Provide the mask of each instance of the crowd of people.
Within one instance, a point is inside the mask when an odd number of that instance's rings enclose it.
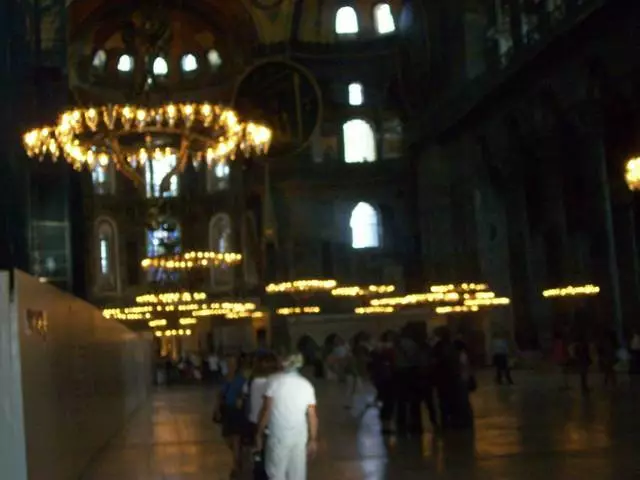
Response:
[[[354,396],[362,384],[368,381],[374,386],[376,393],[375,402],[366,407],[378,407],[383,431],[385,435],[408,434],[421,434],[423,429],[422,404],[426,407],[432,427],[436,432],[446,429],[470,429],[473,425],[473,415],[468,393],[476,389],[476,381],[471,368],[468,348],[465,342],[458,338],[454,339],[445,327],[436,331],[431,339],[423,338],[408,329],[396,336],[390,332],[385,334],[374,345],[369,338],[361,338],[350,348],[343,340],[337,339],[334,347],[327,360],[328,369],[347,387],[345,407],[351,408]]]

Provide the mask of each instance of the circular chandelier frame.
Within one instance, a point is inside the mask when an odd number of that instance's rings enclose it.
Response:
[[[33,129],[24,134],[23,141],[27,155],[41,159],[50,154],[55,162],[60,155],[77,170],[84,168],[106,167],[111,163],[136,183],[141,185],[144,181],[137,171],[147,163],[172,155],[176,155],[176,164],[168,176],[183,171],[190,160],[196,168],[204,162],[210,168],[217,164],[235,160],[239,151],[247,156],[253,153],[260,155],[267,153],[272,139],[272,132],[267,126],[252,122],[242,122],[234,110],[223,106],[206,103],[190,103],[169,104],[153,108],[129,104],[74,109],[63,112],[55,125]]]

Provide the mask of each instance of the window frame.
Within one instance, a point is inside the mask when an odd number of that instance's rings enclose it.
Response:
[[[364,87],[361,82],[353,81],[348,84],[348,102],[350,106],[355,107],[359,107],[365,104]],[[357,87],[359,90],[357,94],[359,97],[359,102],[352,102],[352,87]],[[353,96],[356,96],[355,92]]]
[[[365,251],[378,250],[383,247],[383,233],[382,216],[380,211],[375,204],[362,200],[360,200],[350,209],[349,224],[351,235],[351,250]],[[369,234],[373,233],[375,227],[376,245],[369,245],[357,247],[355,245],[355,238],[354,231],[356,230],[353,225],[354,221],[354,215],[359,207],[370,208],[370,212],[375,213],[375,225],[372,223],[365,224],[369,230]]]
[[[342,122],[341,129],[341,139],[342,137],[341,154],[343,163],[350,165],[365,164],[370,164],[378,162],[380,158],[380,153],[379,151],[377,130],[375,128],[375,123],[365,117],[359,116],[353,116]],[[347,137],[345,133],[345,127],[350,123],[356,121],[360,121],[367,125],[370,131],[373,144],[373,158],[368,160],[350,161],[347,160]]]
[[[334,18],[334,32],[338,37],[343,38],[356,37],[360,32],[360,21],[357,10],[353,6],[347,5],[343,5],[337,9]],[[349,31],[344,30],[344,31],[339,30],[339,23],[341,19],[340,17],[347,15],[345,12],[349,12],[348,16],[349,15],[353,14],[353,17],[349,18],[349,22],[352,22],[355,17],[355,31],[353,28]],[[342,23],[347,22],[343,18]]]
[[[93,242],[95,255],[93,264],[95,273],[94,284],[95,290],[101,293],[108,294],[119,294],[121,285],[119,271],[119,265],[118,230],[117,225],[114,219],[105,215],[97,217],[94,223],[94,238]],[[103,240],[107,245],[107,270],[103,272],[103,259],[102,250]]]
[[[208,235],[209,249],[218,253],[224,253],[219,251],[217,243],[219,242],[220,236],[220,232],[215,232],[217,234],[214,239],[214,228],[218,222],[225,222],[228,228],[229,242],[230,245],[224,250],[228,252],[232,252],[234,247],[233,226],[233,222],[231,216],[225,212],[220,212],[211,217],[208,227]],[[235,285],[235,276],[232,267],[210,267],[210,280],[212,290],[217,292],[226,291],[231,291]],[[228,283],[222,284],[216,281],[216,271],[221,268],[228,268],[229,279]]]
[[[390,3],[388,2],[377,2],[372,8],[372,13],[373,25],[376,35],[381,36],[386,36],[394,34],[397,30],[397,22]],[[386,31],[381,31],[380,26],[379,10],[384,7],[388,8],[388,12],[393,23],[393,29]]]

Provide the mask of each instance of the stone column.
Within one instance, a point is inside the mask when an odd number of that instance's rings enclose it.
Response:
[[[509,259],[512,288],[512,300],[514,319],[514,333],[519,346],[526,349],[539,347],[539,340],[541,325],[536,306],[539,302],[539,295],[533,275],[532,261],[531,256],[532,248],[525,190],[521,171],[511,176],[508,189],[505,198],[505,207],[508,229]],[[515,161],[525,162],[520,158]]]
[[[619,341],[623,343],[623,323],[617,250],[611,201],[611,191],[605,147],[604,143],[603,126],[601,113],[596,106],[588,105],[582,111],[579,120],[583,128],[578,139],[569,139],[577,142],[572,148],[583,157],[583,173],[585,182],[588,187],[588,195],[593,203],[593,224],[592,236],[601,247],[599,254],[603,256],[597,260],[597,272],[601,280],[601,297],[605,316],[611,318],[611,327],[615,330]]]

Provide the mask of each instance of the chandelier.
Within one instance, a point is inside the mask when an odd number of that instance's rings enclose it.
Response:
[[[218,164],[234,160],[239,152],[247,156],[253,153],[260,155],[267,153],[272,137],[271,129],[263,125],[251,122],[242,122],[231,108],[205,103],[192,103],[174,104],[170,103],[156,107],[147,107],[139,105],[109,105],[100,107],[78,108],[63,112],[55,125],[33,129],[24,134],[23,141],[27,155],[41,159],[48,154],[55,161],[61,156],[78,171],[84,168],[92,170],[98,166],[105,168],[112,162],[116,168],[138,184],[142,184],[144,180],[138,171],[149,162],[152,170],[154,161],[159,161],[170,155],[176,156],[176,164],[170,175],[182,172],[190,160],[196,168],[204,162],[209,169]]]
[[[627,162],[625,170],[625,180],[628,186],[632,190],[640,190],[640,157],[634,157]]]

